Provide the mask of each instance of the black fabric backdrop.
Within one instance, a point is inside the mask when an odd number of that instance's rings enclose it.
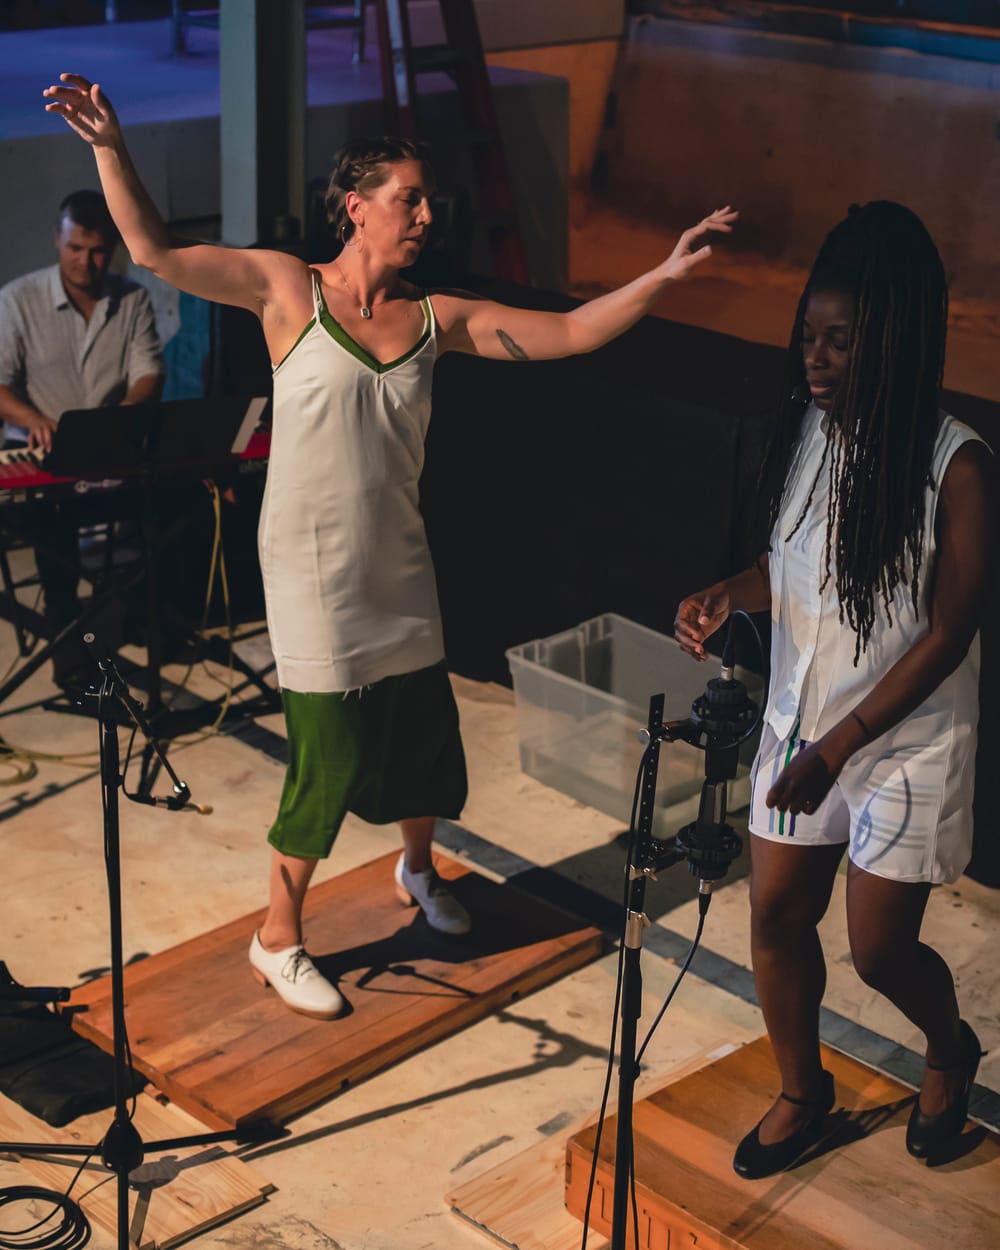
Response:
[[[645,318],[620,339],[589,355],[561,361],[511,364],[448,354],[438,364],[421,499],[438,578],[450,667],[465,676],[510,683],[504,650],[610,611],[669,633],[678,601],[686,594],[746,565],[754,554],[745,516],[769,422],[784,377],[784,350],[654,318]],[[980,740],[977,768],[975,852],[969,875],[1000,888],[1000,842],[993,827],[1000,796],[1000,720],[997,642],[1000,637],[1000,594],[994,593],[983,627]],[[249,314],[224,310],[215,384],[226,393],[265,393],[268,365],[258,325]],[[1000,404],[947,392],[943,405],[1000,449]],[[480,286],[482,293],[522,306],[568,309],[577,302],[560,295],[494,284]]]

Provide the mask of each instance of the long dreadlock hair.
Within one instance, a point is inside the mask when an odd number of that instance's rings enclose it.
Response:
[[[841,616],[857,634],[855,664],[869,642],[881,599],[891,626],[891,599],[898,584],[907,585],[917,610],[924,541],[925,491],[932,484],[931,463],[938,430],[938,405],[944,365],[948,296],[944,270],[935,245],[916,214],[891,201],[878,201],[854,207],[824,240],[800,299],[789,346],[786,385],[761,471],[759,499],[766,507],[767,537],[772,533],[780,508],[790,457],[808,399],[802,348],[803,320],[810,295],[830,289],[851,294],[855,307],[844,375],[829,410],[831,432],[816,482],[826,466],[830,484],[823,586],[834,572]],[[791,533],[802,524],[816,488],[814,481],[805,506]]]

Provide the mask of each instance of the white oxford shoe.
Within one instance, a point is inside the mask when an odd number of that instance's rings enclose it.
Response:
[[[333,1019],[343,1010],[344,1000],[336,988],[319,972],[301,944],[273,952],[266,950],[260,942],[259,933],[255,932],[249,950],[249,958],[255,979],[262,984],[273,987],[286,1006],[297,1013],[317,1019]]]
[[[428,924],[437,931],[454,936],[466,935],[471,929],[471,917],[433,867],[417,874],[407,871],[404,852],[398,859],[394,873],[397,896],[404,906],[419,906],[423,911]]]

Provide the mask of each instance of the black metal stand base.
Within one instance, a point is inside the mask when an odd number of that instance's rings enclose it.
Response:
[[[22,1155],[86,1157],[99,1153],[105,1165],[117,1175],[117,1243],[119,1250],[129,1250],[128,1174],[140,1165],[147,1153],[232,1140],[256,1142],[273,1139],[284,1131],[277,1126],[263,1122],[237,1129],[184,1136],[167,1140],[144,1143],[128,1112],[127,1048],[124,998],[119,811],[118,792],[124,785],[119,766],[118,722],[124,712],[145,736],[147,746],[173,781],[173,795],[167,799],[126,795],[142,802],[173,808],[194,807],[187,784],[178,778],[152,736],[140,705],[135,701],[110,658],[96,661],[104,679],[100,691],[95,696],[100,727],[100,751],[110,928],[115,1115],[102,1141],[94,1145],[0,1142],[0,1152]],[[93,645],[93,636],[86,636],[87,645]]]

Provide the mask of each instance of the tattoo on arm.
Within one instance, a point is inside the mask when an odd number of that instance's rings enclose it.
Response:
[[[500,341],[504,348],[511,357],[516,360],[529,360],[528,353],[509,335],[501,328],[497,328],[496,333]]]

